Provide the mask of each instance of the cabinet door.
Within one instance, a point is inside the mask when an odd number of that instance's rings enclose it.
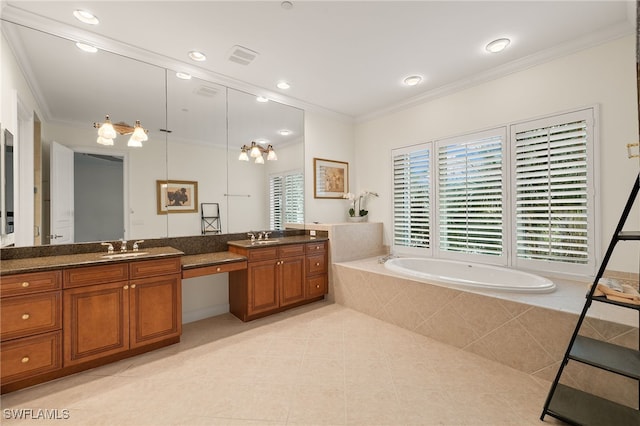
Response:
[[[64,290],[63,306],[64,366],[77,364],[123,351],[129,349],[129,286],[127,281],[103,284]]]
[[[180,275],[172,275],[134,280],[130,284],[130,328],[130,347],[134,348],[180,335],[182,322],[181,291],[181,282]]]
[[[248,292],[247,314],[251,315],[268,311],[275,309],[279,307],[279,296],[277,280],[277,269],[278,265],[276,260],[269,260],[260,262],[250,262],[248,266]]]
[[[280,291],[280,306],[285,306],[304,300],[305,296],[304,265],[304,257],[292,257],[279,260],[278,270]]]

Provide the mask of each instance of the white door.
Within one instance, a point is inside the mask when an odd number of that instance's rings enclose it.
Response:
[[[51,227],[50,244],[68,244],[74,242],[74,151],[56,142],[52,142],[50,152],[51,156],[50,163],[50,213]]]

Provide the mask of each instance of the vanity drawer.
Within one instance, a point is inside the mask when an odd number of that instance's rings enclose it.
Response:
[[[306,298],[310,299],[316,297],[321,296],[327,293],[327,275],[320,275],[315,277],[307,279],[307,289]]]
[[[286,245],[278,247],[279,258],[289,257],[300,256],[304,255],[305,251],[305,246],[302,244],[296,244],[292,245]]]
[[[0,336],[2,341],[9,339],[57,330],[61,328],[62,320],[62,312],[61,291],[55,292],[8,298],[2,299],[0,316],[2,324]]]
[[[3,344],[0,353],[0,374],[3,385],[4,384],[60,369],[62,365],[61,331],[41,335],[14,340]]]
[[[13,296],[60,289],[62,284],[62,272],[59,270],[55,271],[50,271],[8,275],[0,277],[0,297]]]
[[[83,267],[79,268],[65,269],[63,285],[64,288],[71,288],[120,281],[124,281],[128,279],[128,263],[117,263],[117,264]]]
[[[323,253],[319,255],[308,255],[306,258],[306,271],[307,275],[312,275],[317,274],[326,273],[327,268],[326,261],[326,257]]]
[[[246,253],[247,258],[250,262],[268,260],[277,258],[277,247],[269,247],[271,248],[248,249]]]
[[[181,262],[179,257],[172,257],[174,258],[163,259],[159,259],[133,262],[129,264],[130,279],[174,274],[181,273]]]
[[[325,252],[326,250],[326,241],[321,241],[323,242],[311,243],[306,244],[306,254],[311,254]]]

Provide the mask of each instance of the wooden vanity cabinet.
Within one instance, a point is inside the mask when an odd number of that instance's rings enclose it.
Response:
[[[180,336],[181,332],[181,273],[180,258],[146,260],[108,265],[66,269],[64,277],[64,363],[65,367],[103,358],[153,343]]]
[[[0,282],[0,312],[1,324],[0,341],[0,381],[4,385],[59,370],[62,366],[62,275],[60,271],[46,271],[48,272],[29,273],[3,276]]]
[[[249,248],[230,246],[229,251],[246,256],[248,261],[246,270],[233,271],[229,273],[229,288],[230,312],[242,320],[247,321],[277,312],[322,298],[326,291],[326,255],[322,253],[316,253],[305,243],[276,246]],[[308,290],[310,285],[307,279],[309,258],[316,256],[314,265],[322,259],[321,263],[325,276],[321,291],[317,290],[311,295]],[[312,278],[322,273],[318,271],[313,273]],[[325,247],[324,241],[320,246]]]

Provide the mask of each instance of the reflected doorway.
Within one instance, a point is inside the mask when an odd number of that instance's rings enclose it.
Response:
[[[74,228],[75,242],[88,242],[123,239],[125,234],[124,213],[124,157],[120,156],[78,152],[74,152]]]

